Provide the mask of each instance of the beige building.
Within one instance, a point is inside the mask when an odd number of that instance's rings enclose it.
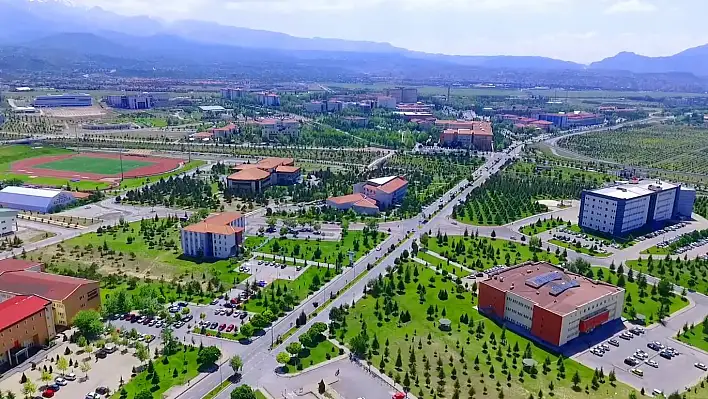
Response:
[[[9,362],[9,366],[14,366],[28,357],[28,348],[46,345],[56,334],[55,327],[54,314],[51,301],[34,295],[17,295],[6,299],[0,303],[0,349],[0,369]]]

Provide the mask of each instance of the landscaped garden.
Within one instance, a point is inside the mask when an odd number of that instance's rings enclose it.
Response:
[[[339,241],[316,239],[297,239],[279,238],[273,239],[257,251],[272,254],[330,264],[347,265],[349,261],[349,251],[354,251],[354,262],[387,238],[386,232],[370,231],[368,228],[362,231],[343,231],[343,237]]]
[[[565,398],[588,397],[593,398],[626,397],[632,389],[616,381],[610,371],[592,370],[572,360],[561,358],[537,346],[529,340],[501,327],[475,311],[476,297],[462,286],[422,265],[404,261],[395,269],[368,285],[366,296],[352,307],[334,308],[330,313],[330,334],[348,345],[359,358],[388,375],[420,398],[459,398],[463,397],[528,398],[554,397]]]
[[[184,300],[203,303],[210,301],[225,289],[244,280],[248,275],[237,271],[240,261],[236,259],[222,260],[193,259],[182,256],[178,220],[174,218],[155,219],[131,223],[123,222],[115,226],[101,228],[95,233],[85,234],[58,244],[46,247],[27,253],[26,258],[44,262],[50,272],[87,278],[101,281],[101,291],[104,301],[104,307],[110,307],[112,297],[121,291],[135,299],[131,303],[142,303],[146,301],[153,307],[158,303],[165,303],[177,300]],[[120,311],[128,311],[121,306]]]
[[[470,269],[480,271],[499,265],[515,265],[527,261],[547,261],[554,264],[559,264],[565,255],[561,251],[549,252],[541,247],[540,239],[532,238],[528,244],[493,238],[470,235],[456,236],[450,236],[438,234],[434,237],[421,236],[421,245],[425,248]]]
[[[276,316],[282,315],[287,311],[291,310],[311,294],[321,288],[325,283],[329,281],[337,275],[337,270],[334,268],[310,266],[294,280],[276,280],[256,293],[255,297],[247,301],[242,305],[242,309],[250,312],[261,313],[269,309]]]
[[[286,346],[286,352],[279,353],[276,357],[277,361],[282,364],[281,372],[286,373],[295,373],[303,370],[336,357],[345,352],[333,344],[325,337],[324,333],[327,329],[327,324],[319,322],[314,324],[308,331],[300,335],[298,342],[292,342]]]
[[[625,262],[625,267],[632,267],[635,271],[645,273],[672,283],[704,294],[708,294],[708,260],[699,258],[693,259],[663,257],[655,258],[650,255],[649,257]]]
[[[527,235],[532,236],[558,227],[568,225],[562,218],[554,218],[552,215],[548,218],[539,219],[535,222],[522,227],[520,230],[521,233]]]
[[[177,341],[173,342],[164,348],[160,357],[154,361],[149,360],[143,371],[133,375],[130,381],[125,384],[122,388],[112,395],[111,399],[122,399],[133,398],[146,399],[151,398],[160,399],[167,390],[175,386],[185,385],[190,380],[194,378],[200,373],[213,368],[221,355],[220,349],[213,347],[195,347],[181,344]]]
[[[570,249],[578,253],[585,254],[596,257],[607,257],[612,254],[608,252],[600,252],[596,244],[590,247],[584,246],[581,241],[575,240],[570,242],[564,241],[557,239],[551,239],[547,241],[551,244],[565,248]]]
[[[708,316],[706,316],[701,324],[688,326],[685,326],[680,333],[678,337],[679,341],[680,341],[700,349],[704,351],[708,351]]]
[[[708,228],[703,230],[695,230],[689,233],[684,234],[677,240],[661,247],[655,246],[645,250],[641,253],[656,255],[666,255],[673,254],[677,250],[704,239],[708,238]]]

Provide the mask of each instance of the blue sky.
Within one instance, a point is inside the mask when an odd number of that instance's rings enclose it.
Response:
[[[687,48],[708,43],[708,29],[704,18],[708,13],[708,0],[71,0],[75,5],[96,6],[126,15],[148,15],[167,20],[194,19],[212,21],[223,24],[282,32],[303,37],[325,37],[386,42],[409,49],[438,53],[474,55],[539,55],[585,63],[611,56],[623,50],[651,56],[669,55]]]

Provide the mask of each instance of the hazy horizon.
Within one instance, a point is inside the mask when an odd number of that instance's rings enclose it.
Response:
[[[398,47],[424,52],[463,55],[537,55],[588,64],[627,50],[649,56],[662,56],[674,54],[688,48],[708,43],[708,30],[702,29],[702,16],[708,14],[708,3],[697,0],[596,0],[590,3],[582,0],[361,0],[357,2],[336,0],[151,0],[148,8],[143,0],[70,0],[77,6],[95,6],[124,15],[143,15],[167,21],[192,19],[248,28],[280,32],[300,37],[317,37],[386,42]]]

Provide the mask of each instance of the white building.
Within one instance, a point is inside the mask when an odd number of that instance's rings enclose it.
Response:
[[[240,88],[223,88],[220,92],[222,98],[230,100],[236,100],[244,97],[244,90]]]
[[[10,209],[0,209],[0,237],[12,234],[17,231],[17,225],[16,218],[17,220],[18,211]]]
[[[150,109],[161,104],[165,104],[169,99],[168,93],[146,93],[121,95],[110,95],[105,98],[106,104],[112,107],[117,108],[141,110],[144,109]]]
[[[681,217],[690,217],[695,199],[695,191],[677,185],[659,181],[642,181],[635,184],[624,184],[593,190],[584,190],[581,196],[581,206],[579,216],[579,223],[580,227],[616,236],[625,236],[636,230],[653,226],[660,227],[664,222]]]
[[[66,191],[53,189],[42,189],[10,186],[0,190],[0,207],[28,211],[32,211],[46,213],[52,212],[58,208],[62,208],[76,201],[75,197],[70,193]]]
[[[261,105],[266,106],[280,106],[280,97],[276,94],[264,92],[261,92],[257,94],[257,100]]]
[[[377,98],[377,108],[392,109],[396,109],[397,101],[396,103],[396,98],[389,96],[381,96]]]
[[[281,136],[298,137],[300,132],[300,121],[293,119],[281,119],[267,118],[253,122],[262,129],[262,136],[264,140],[269,140],[274,137]]]
[[[198,258],[212,258],[225,259],[234,256],[240,252],[240,248],[243,243],[243,234],[245,230],[245,218],[242,214],[229,212],[211,216],[203,221],[186,227],[181,230],[181,241],[183,253],[188,256]]]

